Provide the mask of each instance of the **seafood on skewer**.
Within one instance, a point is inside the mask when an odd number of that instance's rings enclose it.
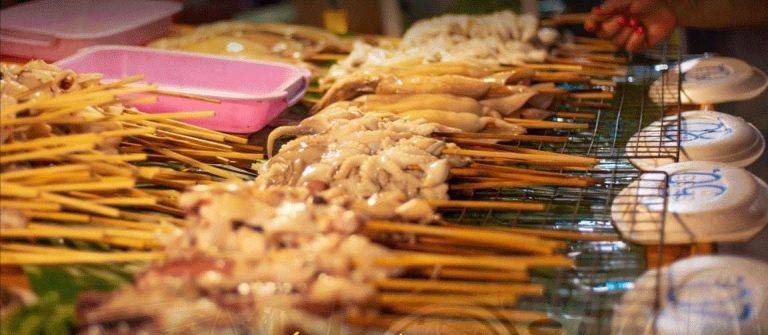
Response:
[[[362,201],[358,203],[358,209],[376,218],[387,217],[409,199],[415,198],[430,199],[447,199],[449,168],[464,165],[467,159],[441,157],[443,148],[453,145],[427,136],[435,132],[455,132],[455,129],[421,120],[413,121],[394,117],[390,114],[363,113],[356,108],[332,107],[308,119],[298,126],[279,128],[270,135],[268,147],[280,136],[304,134],[282,146],[280,151],[261,166],[256,182],[262,185],[284,185],[299,186],[308,185],[333,192],[339,192]],[[422,220],[429,220],[432,215],[431,211],[420,211]],[[390,205],[382,206],[385,202]]]
[[[137,276],[135,284],[109,294],[86,294],[79,298],[78,313],[84,324],[83,334],[97,328],[101,333],[118,334],[127,329],[132,333],[183,333],[232,331],[248,329],[266,333],[282,333],[282,327],[306,327],[312,324],[294,320],[266,327],[263,322],[285,320],[277,315],[305,318],[317,321],[363,304],[377,292],[372,282],[390,277],[401,271],[396,267],[383,267],[375,265],[374,260],[393,257],[390,250],[357,233],[362,225],[362,218],[354,212],[312,193],[306,188],[274,187],[263,190],[251,186],[231,184],[197,189],[182,196],[181,205],[188,213],[189,225],[182,231],[165,237],[166,258]]]
[[[461,15],[446,15],[417,22],[405,33],[397,50],[377,47],[361,42],[356,43],[349,56],[332,67],[320,84],[326,86],[349,75],[364,73],[374,73],[379,67],[394,67],[405,68],[422,64],[446,62],[469,62],[491,67],[504,64],[539,63],[546,61],[547,48],[555,43],[559,37],[556,31],[546,28],[538,29],[538,19],[530,15],[517,15],[509,11],[505,11],[486,15],[473,16]]]
[[[509,283],[509,280],[528,281],[528,267],[568,267],[573,265],[572,259],[551,253],[566,246],[557,241],[499,231],[491,233],[474,228],[444,227],[367,220],[366,216],[352,209],[353,199],[330,192],[301,187],[274,186],[262,187],[252,183],[197,186],[181,197],[181,205],[187,211],[189,224],[182,230],[165,235],[166,257],[138,275],[134,284],[109,294],[87,293],[79,296],[77,308],[83,335],[96,330],[109,334],[179,332],[283,333],[288,330],[311,334],[328,333],[329,329],[359,331],[344,322],[346,317],[363,312],[369,315],[382,314],[381,307],[390,304],[390,300],[408,294],[417,299],[481,299],[488,295],[501,294],[505,299],[495,299],[492,304],[512,304],[521,296],[542,295],[544,286],[531,283]],[[439,246],[427,241],[415,243],[420,236],[437,236],[478,248],[475,255],[456,254],[451,248],[433,252],[416,252],[408,249],[396,251],[397,246]],[[417,272],[448,262],[455,271],[446,270],[444,275],[458,280],[439,280]],[[488,277],[495,283],[466,281],[498,272],[506,274],[500,278]],[[394,279],[405,274],[406,269],[416,270],[408,273],[409,279]],[[401,304],[419,306],[419,301],[406,301]],[[431,275],[442,272],[436,268]]]
[[[337,101],[350,100],[365,94],[447,94],[480,100],[530,92],[542,93],[535,89],[521,84],[533,77],[534,71],[507,71],[480,78],[452,74],[440,75],[415,75],[399,76],[386,74],[374,75],[357,75],[348,77],[334,83],[326,92],[320,101],[313,106],[313,111],[318,112],[332,103]]]

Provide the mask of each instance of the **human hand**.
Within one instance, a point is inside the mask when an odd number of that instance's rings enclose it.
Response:
[[[610,41],[613,45],[631,52],[639,52],[655,44],[669,35],[678,21],[673,11],[664,0],[607,0],[602,5],[594,7],[584,25],[586,31],[595,32],[598,37]]]

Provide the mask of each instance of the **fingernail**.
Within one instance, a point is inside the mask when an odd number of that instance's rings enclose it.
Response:
[[[639,35],[643,35],[645,32],[645,28],[643,26],[639,26],[635,28],[635,33]]]
[[[595,27],[596,28],[594,23],[593,23],[590,22],[585,24],[585,30],[589,32],[591,32],[595,31]]]
[[[626,26],[627,24],[627,18],[623,16],[622,16],[618,18],[617,23],[621,26]]]
[[[629,20],[629,22],[630,26],[634,28],[638,27],[638,25],[639,25],[637,20],[633,18]]]
[[[602,10],[602,6],[601,5],[597,5],[593,7],[592,10],[593,11],[598,12]]]

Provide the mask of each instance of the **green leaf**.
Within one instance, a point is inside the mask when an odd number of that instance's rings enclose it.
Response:
[[[29,282],[32,289],[38,296],[43,297],[50,292],[58,292],[61,302],[73,304],[75,301],[79,290],[75,278],[61,267],[53,266],[25,266],[24,270],[28,277]]]

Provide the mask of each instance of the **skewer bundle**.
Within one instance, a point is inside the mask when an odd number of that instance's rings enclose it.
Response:
[[[247,139],[193,126],[174,120],[213,116],[213,112],[189,112],[158,114],[146,114],[124,106],[124,102],[152,102],[156,97],[136,94],[154,93],[175,94],[168,92],[158,92],[154,85],[128,86],[141,80],[141,75],[110,83],[99,83],[96,75],[79,75],[39,62],[32,62],[22,67],[3,67],[2,144],[0,148],[0,206],[4,213],[0,237],[3,241],[62,238],[103,243],[121,248],[138,249],[153,249],[157,247],[156,233],[175,229],[184,223],[177,201],[181,191],[192,185],[213,183],[218,180],[240,180],[248,177],[247,171],[252,163],[261,159],[260,148],[247,144]],[[48,258],[44,256],[45,249],[25,247],[3,243],[3,264],[54,263],[74,259],[87,261],[94,252],[66,253]],[[236,172],[211,164],[225,164],[245,168]],[[115,260],[130,260],[130,254],[115,253]],[[89,261],[109,260],[112,255],[102,255]],[[155,254],[136,253],[137,261]]]

